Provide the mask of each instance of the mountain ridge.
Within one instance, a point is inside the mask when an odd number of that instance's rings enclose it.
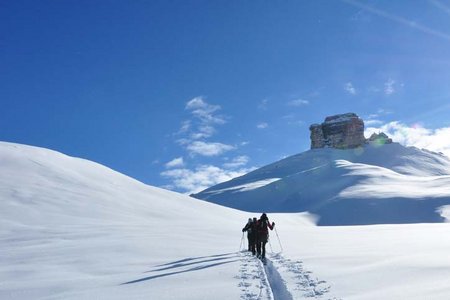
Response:
[[[320,225],[343,225],[393,223],[439,222],[446,220],[437,211],[442,211],[441,207],[450,204],[450,192],[447,187],[450,183],[450,159],[440,154],[411,147],[405,147],[397,143],[384,144],[386,145],[370,144],[353,149],[340,149],[328,148],[312,149],[286,158],[260,168],[240,177],[209,188],[191,196],[222,205],[249,211],[284,212],[309,212],[319,215]],[[410,187],[401,189],[402,193],[389,193],[395,186]],[[350,213],[353,209],[359,213],[354,216]],[[420,192],[420,197],[415,196],[413,192]],[[376,186],[379,191],[375,190],[369,186]],[[392,182],[384,180],[388,176]],[[358,201],[361,198],[369,201]],[[364,221],[364,215],[369,219]],[[418,199],[426,201],[413,201]]]

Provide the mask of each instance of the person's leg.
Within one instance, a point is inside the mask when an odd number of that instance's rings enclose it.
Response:
[[[262,258],[265,258],[265,251],[266,253],[265,247],[267,242],[265,240],[262,244]]]
[[[259,237],[256,243],[257,253],[259,257],[261,254],[261,243],[259,239]]]
[[[252,234],[249,238],[249,251],[251,251],[254,255],[253,251],[254,253],[254,243],[255,245],[254,237]]]

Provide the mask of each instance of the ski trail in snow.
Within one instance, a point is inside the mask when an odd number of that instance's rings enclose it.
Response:
[[[267,259],[265,264],[254,256],[247,252],[240,252],[240,259],[241,262],[238,276],[239,282],[238,286],[241,290],[240,300],[286,300],[307,299],[330,300],[340,300],[330,295],[330,286],[325,280],[320,280],[314,276],[312,272],[305,270],[301,261],[294,261],[284,258],[280,253],[276,254],[270,254],[270,259]]]
[[[263,298],[261,294],[259,299],[263,299],[278,300],[274,298],[274,297],[272,289],[270,285],[269,277],[268,277],[263,264],[259,259],[257,259],[258,265],[258,269],[262,285],[266,288],[264,290],[266,298]]]
[[[293,298],[291,294],[287,289],[285,281],[283,279],[277,269],[273,264],[271,260],[267,259],[266,258],[266,263],[264,266],[265,273],[269,282],[271,289],[273,294],[274,300],[293,300]]]
[[[264,269],[260,261],[249,252],[240,252],[240,265],[239,274],[235,278],[239,279],[239,283],[238,286],[241,291],[240,300],[274,300]]]
[[[275,294],[279,295],[279,298],[275,297],[275,300],[284,299],[282,300],[305,299],[336,300],[339,299],[329,295],[331,286],[325,281],[317,278],[313,276],[312,272],[305,270],[301,261],[292,261],[283,257],[280,253],[270,255],[271,259],[267,264],[266,268],[269,276],[272,277],[273,285],[271,282],[272,289]]]

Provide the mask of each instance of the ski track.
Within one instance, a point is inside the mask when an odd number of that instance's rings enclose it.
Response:
[[[240,252],[241,262],[239,271],[239,275],[235,277],[240,280],[238,286],[241,290],[241,294],[240,299],[245,300],[274,300],[269,283],[265,274],[264,269],[261,263],[258,259],[248,252]]]
[[[240,264],[239,275],[235,277],[240,280],[238,286],[242,291],[240,299],[245,300],[285,300],[308,299],[331,300],[342,300],[329,295],[330,287],[326,281],[317,278],[313,276],[312,272],[305,270],[301,261],[294,261],[284,258],[280,253],[276,253],[269,254],[270,260],[268,257],[265,264],[248,252],[241,252],[240,255],[241,266]]]

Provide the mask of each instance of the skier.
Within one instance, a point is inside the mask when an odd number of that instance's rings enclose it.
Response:
[[[269,220],[266,214],[264,213],[263,213],[260,218],[257,222],[257,249],[258,257],[262,259],[264,262],[265,258],[265,252],[266,252],[265,248],[266,244],[268,241],[269,233],[268,229],[273,230],[275,223],[270,224]]]
[[[254,247],[255,241],[254,243],[255,237],[255,233],[257,233],[253,230],[252,230],[254,226],[253,227],[253,222],[252,218],[249,218],[247,223],[243,229],[242,228],[242,232],[247,232],[248,246],[248,251],[253,251],[251,250],[255,248]],[[253,244],[253,248],[252,246]]]

